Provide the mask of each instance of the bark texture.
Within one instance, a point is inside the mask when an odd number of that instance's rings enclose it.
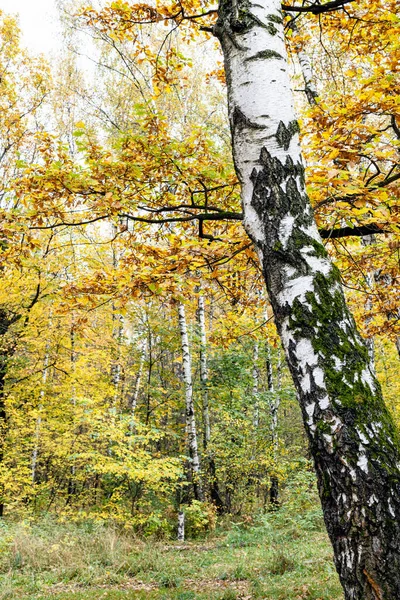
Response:
[[[238,1],[222,0],[215,30],[223,49],[228,90],[228,101],[235,165],[241,184],[246,229],[258,251],[276,323],[296,388],[315,466],[325,521],[334,550],[336,566],[345,592],[345,600],[393,600],[400,597],[400,470],[399,436],[382,398],[380,387],[371,369],[368,353],[345,303],[338,270],[332,265],[319,235],[305,190],[304,172],[288,74],[280,3],[276,0]]]
[[[256,432],[259,427],[260,414],[259,399],[259,378],[258,365],[259,349],[259,345],[256,341],[253,348],[253,361],[252,376],[253,384],[252,388],[253,408],[253,426]]]
[[[208,381],[207,346],[207,337],[205,313],[205,301],[204,296],[200,294],[198,300],[198,309],[197,313],[198,321],[200,344],[200,380],[202,399],[203,437],[203,451],[204,449],[203,463],[208,467],[209,493],[210,498],[217,508],[218,513],[222,515],[224,506],[220,494],[214,458],[212,451],[210,452],[209,447],[211,436],[211,428],[209,406]]]
[[[278,456],[278,414],[280,402],[280,398],[279,394],[280,390],[280,385],[278,385],[278,394],[274,388],[271,354],[270,345],[267,342],[266,347],[266,361],[267,383],[267,389],[270,395],[268,401],[271,420],[271,432],[272,444],[274,463],[276,463]],[[271,508],[276,507],[279,503],[279,481],[275,474],[271,476],[271,481],[269,498]]]
[[[207,356],[207,340],[205,318],[205,309],[204,296],[200,295],[198,299],[198,317],[200,340],[200,381],[202,396],[202,403],[203,425],[204,430],[203,437],[203,445],[205,451],[209,444],[211,435],[208,394],[208,379]]]
[[[184,541],[185,539],[185,514],[181,509],[178,513],[178,521],[177,540],[180,541]]]
[[[376,374],[375,367],[375,341],[373,336],[369,336],[365,339],[365,343],[368,350],[370,361],[370,366],[373,371],[374,375]],[[365,274],[365,282],[369,290],[373,291],[376,273],[370,271]],[[361,237],[362,244],[365,246],[369,246],[375,244],[376,240],[374,235],[369,235]],[[370,296],[365,303],[365,308],[367,315],[373,308],[373,302]],[[372,320],[372,316],[368,316],[365,321],[366,325],[370,324]]]
[[[193,397],[193,389],[191,365],[191,360],[187,330],[185,311],[183,304],[179,304],[178,309],[179,325],[181,338],[183,371],[185,390],[185,414],[190,466],[190,476],[192,481],[195,499],[199,500],[203,500],[203,493],[200,472],[200,462],[198,450],[196,424]]]
[[[146,341],[142,340],[141,346],[141,350],[139,366],[135,381],[134,388],[130,398],[129,399],[129,406],[131,414],[131,421],[130,428],[132,434],[135,427],[135,416],[139,395],[142,377],[143,373],[143,369],[146,356]]]

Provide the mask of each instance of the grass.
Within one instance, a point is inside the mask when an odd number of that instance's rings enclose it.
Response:
[[[260,518],[260,523],[250,526],[232,524],[229,531],[221,532],[206,540],[185,543],[137,540],[134,535],[102,524],[94,525],[59,524],[49,521],[31,525],[6,523],[0,524],[0,600],[127,600],[131,599],[140,600],[262,600],[342,600],[343,596],[333,564],[332,551],[324,531],[319,510],[309,510],[297,515],[284,509]]]

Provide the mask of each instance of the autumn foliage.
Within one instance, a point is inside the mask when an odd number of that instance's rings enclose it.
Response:
[[[268,507],[271,479],[283,484],[287,475],[305,461],[306,450],[300,419],[263,289],[257,257],[243,230],[238,184],[231,159],[220,56],[211,35],[216,18],[215,7],[195,0],[182,3],[133,4],[116,0],[100,11],[90,6],[73,7],[71,22],[94,37],[95,81],[86,83],[71,55],[51,65],[21,49],[17,20],[0,12],[0,213],[1,217],[0,364],[0,419],[3,436],[0,457],[0,496],[6,514],[39,514],[53,511],[69,518],[113,519],[134,525],[141,532],[173,535],[179,502],[193,500],[187,469],[181,354],[177,321],[177,302],[185,303],[188,314],[199,438],[203,436],[199,371],[200,342],[196,314],[200,294],[206,299],[211,441],[201,452],[206,497],[193,527],[193,536],[215,523],[215,511],[237,513]],[[399,188],[398,19],[394,0],[352,3],[341,11],[298,19],[289,11],[285,19],[307,165],[308,189],[327,248],[340,269],[358,323],[366,337],[375,339],[377,369],[394,415],[399,419],[396,341],[399,348]],[[306,102],[297,55],[303,49],[310,55],[319,96],[312,106]],[[276,453],[271,432],[271,398],[280,398],[279,447]],[[271,355],[274,391],[268,387],[267,357]],[[261,344],[256,364],[252,360],[255,343]],[[258,375],[259,391],[254,396],[254,367]],[[261,418],[254,421],[255,402]]]

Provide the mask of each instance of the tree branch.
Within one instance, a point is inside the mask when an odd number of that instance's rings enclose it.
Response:
[[[232,220],[241,221],[243,217],[242,213],[227,211],[221,211],[216,213],[194,214],[189,214],[188,216],[180,217],[171,217],[154,219],[149,217],[144,217],[136,216],[124,213],[120,215],[120,216],[129,220],[153,224],[160,224],[176,222],[188,222],[196,220],[201,221],[217,221]]]
[[[162,209],[156,209],[152,212],[159,214],[165,212],[184,210],[186,216],[178,216],[162,218],[141,217],[126,213],[121,213],[117,216],[133,221],[151,224],[160,224],[198,221],[199,225],[199,237],[212,240],[219,240],[210,234],[204,234],[202,225],[204,221],[243,221],[243,213],[231,211],[224,211],[223,209],[213,208],[216,212],[209,213],[193,214],[183,208],[190,205],[182,205],[179,207],[166,207]],[[354,236],[360,236],[374,234],[393,233],[393,231],[385,229],[381,225],[375,224],[370,224],[352,227],[348,226],[336,229],[319,229],[319,233],[323,239],[335,239]],[[89,220],[73,223],[65,221],[45,226],[30,227],[29,229],[54,229],[63,226],[80,226],[92,223],[110,217],[110,215],[103,215]],[[399,178],[400,174],[389,178],[393,181]],[[198,206],[196,207],[190,206],[190,208],[204,209],[205,207]]]
[[[347,4],[356,0],[333,0],[324,4],[315,4],[308,6],[292,6],[284,4],[281,5],[282,9],[287,12],[309,12],[315,15],[333,11],[338,9]]]
[[[344,196],[331,196],[321,201],[314,206],[314,210],[318,209],[325,205],[339,201],[347,201],[351,205],[353,200],[361,196],[364,192],[360,193],[348,194]],[[389,174],[393,171],[393,167],[386,176],[381,181],[374,183],[370,186],[365,188],[365,193],[371,192],[376,189],[385,187],[396,181],[400,179],[400,172],[391,176]],[[369,161],[372,158],[368,157]]]
[[[323,239],[337,239],[346,237],[357,236],[357,237],[366,235],[377,234],[392,233],[392,231],[384,229],[379,225],[375,224],[371,224],[367,225],[364,225],[352,227],[348,226],[340,228],[330,229],[319,229],[319,233]]]
[[[42,226],[30,226],[29,229],[32,230],[39,230],[54,229],[63,226],[80,226],[89,224],[111,217],[107,214],[90,219],[86,221],[76,222],[69,222],[61,221],[50,225]]]

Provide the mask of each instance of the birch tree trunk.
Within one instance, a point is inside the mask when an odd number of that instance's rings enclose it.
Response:
[[[278,413],[280,402],[279,394],[274,389],[271,355],[270,345],[267,342],[266,349],[266,360],[267,382],[267,387],[270,394],[269,399],[269,406],[271,421],[271,428],[272,448],[274,461],[276,464],[278,452]],[[279,503],[278,499],[279,491],[279,482],[277,477],[275,474],[271,476],[271,483],[269,496],[270,498],[270,505],[275,508]],[[279,393],[281,388],[278,383],[278,391]],[[277,368],[281,368],[279,364]]]
[[[393,600],[400,597],[400,467],[399,436],[382,398],[380,387],[371,370],[368,353],[345,303],[338,270],[332,265],[319,235],[305,190],[304,173],[288,72],[281,9],[279,0],[222,0],[214,31],[220,40],[224,55],[234,161],[241,185],[245,228],[257,248],[277,326],[297,392],[316,470],[325,521],[334,550],[336,566],[347,600]]]
[[[209,444],[211,437],[211,430],[209,404],[208,385],[207,345],[207,337],[205,317],[205,309],[204,296],[200,295],[198,301],[198,316],[200,339],[200,380],[202,395],[203,436],[203,447],[207,463],[210,489],[209,490],[210,497],[212,501],[216,506],[219,514],[223,514],[223,502],[220,495],[219,486],[216,471],[216,467],[213,453],[209,451]],[[209,322],[211,328],[212,321],[212,304],[211,306],[210,317]]]
[[[179,509],[178,516],[178,521],[177,540],[180,541],[184,541],[185,539],[185,515],[184,511],[180,510]]]
[[[375,376],[376,373],[375,368],[375,340],[373,336],[369,336],[365,339],[365,343],[369,353],[371,371],[372,370]],[[373,291],[375,275],[375,273],[370,271],[365,274],[365,282],[369,290]],[[361,241],[364,246],[367,246],[375,244],[375,235],[369,235],[367,236],[363,236]],[[372,299],[368,298],[365,304],[365,309],[367,314],[372,310],[373,306]],[[368,316],[366,320],[366,325],[370,324],[372,320],[372,316]]]
[[[120,386],[122,366],[121,365],[121,348],[124,330],[124,316],[120,314],[113,302],[112,307],[112,322],[113,320],[112,337],[114,342],[113,353],[113,358],[111,368],[111,380],[114,391],[113,404],[116,409],[118,399],[120,395]],[[117,272],[120,260],[120,250],[114,245],[112,245],[112,261],[114,272]],[[112,223],[112,230],[114,238],[115,239],[118,233],[118,226]]]
[[[74,414],[76,413],[75,408],[77,403],[75,379],[76,375],[76,363],[78,358],[76,350],[76,336],[74,319],[72,319],[70,334],[70,368],[72,380],[73,382],[71,390],[71,402],[74,409]],[[67,488],[68,489],[67,504],[69,504],[76,492],[76,471],[75,458],[73,458],[70,470],[70,475]],[[78,425],[76,429],[76,434],[80,435],[80,426]]]
[[[124,317],[116,311],[114,305],[112,306],[113,313],[113,319],[114,325],[112,335],[115,344],[114,355],[114,359],[111,368],[111,380],[114,391],[114,399],[113,397],[114,406],[116,406],[120,393],[121,371],[122,371],[121,364],[121,347],[123,338],[124,326]]]
[[[205,451],[207,449],[210,439],[211,434],[208,397],[208,380],[207,357],[207,341],[205,319],[205,315],[204,296],[200,295],[198,299],[198,316],[200,339],[200,380],[202,395],[202,407],[204,432],[203,437],[203,445]]]
[[[187,330],[185,312],[183,304],[179,304],[178,309],[179,324],[181,339],[183,371],[185,390],[185,414],[190,466],[190,473],[193,486],[194,495],[197,500],[202,500],[203,496],[202,485],[200,473],[200,464],[197,440],[197,436],[193,398],[193,386],[192,379],[191,360]]]
[[[129,400],[129,406],[131,414],[130,432],[133,433],[135,426],[135,416],[139,395],[140,388],[142,377],[144,364],[146,356],[146,341],[142,340],[141,346],[141,350],[139,366],[135,381],[134,388],[130,399]]]
[[[252,376],[253,384],[252,388],[253,406],[253,426],[256,432],[259,426],[259,378],[258,365],[259,345],[256,341],[253,348],[253,359]]]

